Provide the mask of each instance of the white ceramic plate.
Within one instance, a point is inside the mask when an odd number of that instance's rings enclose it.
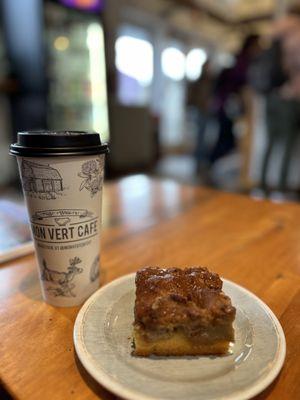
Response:
[[[75,347],[80,360],[89,373],[101,384],[112,392],[126,399],[135,400],[222,400],[237,400],[248,399],[260,392],[270,384],[278,374],[284,362],[286,347],[284,334],[281,326],[274,314],[264,303],[249,291],[229,281],[224,280],[224,291],[231,297],[233,305],[238,309],[234,327],[236,340],[230,355],[219,357],[157,357],[145,358],[131,356],[131,340],[135,292],[134,273],[116,280],[96,292],[84,305],[78,315],[74,329],[74,337]]]

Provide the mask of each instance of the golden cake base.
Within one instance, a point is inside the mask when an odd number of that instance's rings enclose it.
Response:
[[[152,355],[163,356],[184,356],[207,355],[220,355],[228,353],[230,342],[224,340],[209,344],[192,341],[181,332],[174,332],[170,337],[152,341],[145,340],[143,336],[134,328],[134,340],[135,348],[132,354],[139,356],[148,356]]]

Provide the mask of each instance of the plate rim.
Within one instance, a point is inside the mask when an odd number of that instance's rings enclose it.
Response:
[[[115,279],[98,289],[83,305],[79,311],[76,318],[73,330],[73,337],[76,353],[80,361],[89,374],[99,383],[114,394],[128,400],[158,400],[158,397],[154,397],[143,394],[127,388],[122,385],[115,379],[107,375],[103,368],[95,368],[95,364],[86,349],[83,338],[82,331],[82,323],[87,310],[99,296],[103,295],[106,290],[110,290],[122,283],[135,277],[136,273],[134,272]],[[257,296],[249,290],[238,284],[230,280],[221,277],[222,281],[237,287],[249,296],[255,299],[260,305],[270,316],[276,327],[279,341],[277,361],[271,371],[261,380],[256,384],[251,387],[233,395],[227,395],[221,400],[248,400],[262,392],[265,389],[274,381],[280,372],[284,363],[286,355],[286,341],[283,329],[277,317],[267,304],[266,304]]]

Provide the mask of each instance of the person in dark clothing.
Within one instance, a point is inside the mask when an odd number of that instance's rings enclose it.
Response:
[[[258,93],[262,94],[265,98],[266,134],[266,145],[263,156],[262,163],[262,167],[260,175],[259,186],[266,194],[274,189],[283,192],[289,190],[289,176],[291,162],[300,137],[300,119],[299,115],[300,109],[300,60],[299,56],[300,42],[300,18],[294,15],[291,15],[274,22],[274,40],[266,50],[255,61],[251,67],[249,76],[251,85]],[[278,175],[277,182],[270,183],[269,174],[276,164],[278,165]]]
[[[283,157],[280,166],[278,185],[278,190],[283,191],[288,190],[288,180],[289,168],[292,155],[300,134],[300,102],[295,99],[285,99],[280,96],[278,92],[274,91],[266,96],[266,114],[267,136],[267,147],[263,159],[263,163],[261,177],[261,187],[266,193],[269,189],[267,176],[269,171],[271,157],[274,149],[280,145],[283,150]]]
[[[197,128],[196,145],[194,154],[197,165],[197,171],[207,164],[208,156],[208,150],[206,149],[205,140],[206,129],[210,118],[212,98],[213,91],[214,79],[211,69],[210,62],[206,61],[203,67],[201,75],[195,82],[191,82],[188,88],[188,104],[195,117]]]
[[[220,158],[228,153],[235,148],[236,140],[233,132],[234,122],[233,117],[242,112],[243,107],[241,97],[242,90],[247,84],[247,77],[248,69],[252,61],[260,52],[259,39],[259,35],[250,35],[245,40],[241,50],[236,57],[236,61],[233,67],[224,69],[221,72],[216,82],[214,101],[214,115],[218,125],[218,131],[217,140],[209,158],[211,163],[213,163]]]

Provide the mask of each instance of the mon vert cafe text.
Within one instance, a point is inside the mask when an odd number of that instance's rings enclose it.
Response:
[[[49,242],[53,243],[57,242],[61,243],[65,242],[85,240],[97,234],[98,234],[98,219],[94,219],[93,221],[89,221],[87,222],[70,225],[64,227],[48,226],[40,224],[31,223],[32,232],[35,239],[42,242]]]

